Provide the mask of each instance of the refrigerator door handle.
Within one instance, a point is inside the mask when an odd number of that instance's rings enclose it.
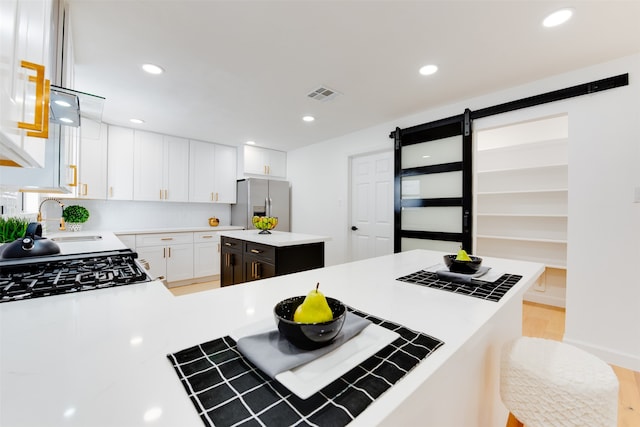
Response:
[[[265,216],[269,217],[270,215],[270,210],[269,199],[267,196],[265,199]]]
[[[272,216],[272,200],[269,196],[268,201],[268,212],[267,216],[270,217]]]

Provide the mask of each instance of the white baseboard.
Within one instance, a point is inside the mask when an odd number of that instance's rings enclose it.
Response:
[[[558,307],[565,308],[566,305],[564,297],[555,295],[552,295],[534,290],[535,289],[529,289],[524,295],[523,299],[526,301],[542,304]]]

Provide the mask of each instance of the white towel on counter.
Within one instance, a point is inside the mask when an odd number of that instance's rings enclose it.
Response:
[[[302,350],[290,343],[277,329],[240,338],[237,341],[237,348],[243,355],[260,369],[273,379],[278,374],[302,365],[318,358],[334,350],[361,332],[361,331],[372,322],[347,311],[344,324],[340,332],[332,342],[326,346],[313,350]]]

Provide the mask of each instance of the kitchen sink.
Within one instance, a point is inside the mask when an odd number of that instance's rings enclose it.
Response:
[[[95,241],[102,240],[102,236],[96,235],[88,235],[84,236],[63,236],[55,237],[51,238],[52,241],[61,242],[61,243],[68,242],[76,242],[91,241]]]

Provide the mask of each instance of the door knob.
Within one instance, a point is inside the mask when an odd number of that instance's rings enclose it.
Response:
[[[354,226],[353,227],[352,225],[351,230],[354,231],[358,230],[358,227]]]

